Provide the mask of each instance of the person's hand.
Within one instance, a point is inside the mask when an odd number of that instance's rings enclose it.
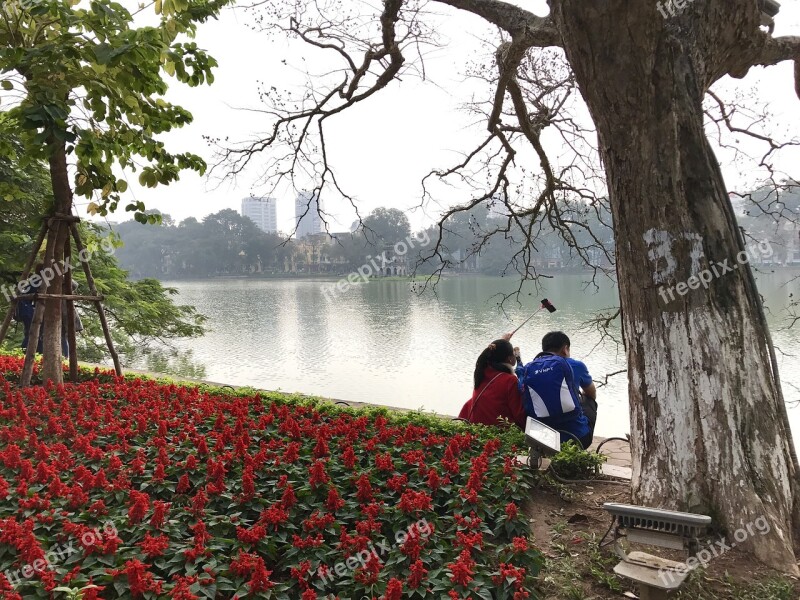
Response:
[[[510,333],[506,333],[500,338],[502,339],[509,342],[513,335],[513,333],[509,332]]]

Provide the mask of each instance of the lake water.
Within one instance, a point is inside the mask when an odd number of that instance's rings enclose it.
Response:
[[[540,298],[547,296],[558,309],[555,313],[542,312],[514,336],[513,342],[521,347],[524,361],[535,356],[543,334],[557,328],[570,334],[572,356],[586,362],[595,381],[626,368],[623,348],[609,341],[601,343],[599,332],[583,327],[599,310],[617,305],[616,289],[607,281],[598,288],[584,285],[582,275],[555,275],[540,292],[525,293],[524,307],[508,305],[505,314],[498,308],[496,294],[514,290],[514,280],[484,277],[453,277],[440,280],[435,294],[414,294],[408,281],[376,281],[351,287],[331,301],[321,291],[331,281],[240,279],[164,282],[180,291],[179,302],[192,305],[208,317],[208,333],[203,338],[178,343],[179,349],[192,349],[192,361],[205,368],[205,378],[218,382],[314,395],[456,415],[471,393],[471,379],[476,357],[490,341],[511,330],[538,307]],[[788,330],[784,309],[800,292],[800,281],[787,283],[789,272],[759,276],[759,288],[770,306],[770,325],[778,352],[785,397],[792,404],[800,403],[800,323]],[[623,372],[598,389],[599,414],[596,434],[606,436],[628,433],[627,378]],[[796,439],[800,438],[800,410],[789,411]]]

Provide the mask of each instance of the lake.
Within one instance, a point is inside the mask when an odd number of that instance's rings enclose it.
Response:
[[[600,332],[584,325],[601,309],[617,305],[616,289],[609,281],[586,287],[584,275],[568,274],[545,280],[543,291],[525,290],[522,307],[510,302],[504,314],[498,307],[496,294],[513,291],[518,282],[509,278],[473,277],[446,277],[437,284],[436,293],[415,294],[408,281],[375,281],[355,286],[331,299],[322,292],[332,281],[312,280],[223,279],[164,283],[179,290],[179,302],[192,305],[208,318],[208,332],[203,338],[177,343],[178,348],[192,351],[192,363],[205,368],[205,378],[218,382],[429,411],[455,416],[471,394],[471,380],[476,358],[489,342],[515,327],[537,308],[542,297],[548,297],[558,309],[556,313],[541,312],[513,337],[526,362],[538,352],[543,334],[557,328],[570,335],[572,356],[585,361],[595,381],[626,368],[623,348],[610,341],[601,342]],[[784,309],[800,292],[800,281],[785,283],[792,275],[784,271],[758,277],[760,290],[767,300],[771,330],[777,348],[785,396],[791,405],[800,403],[800,322],[790,330]],[[595,434],[607,436],[629,432],[626,374],[612,376],[598,390],[599,415]],[[796,440],[800,435],[800,410],[793,408],[789,411]]]

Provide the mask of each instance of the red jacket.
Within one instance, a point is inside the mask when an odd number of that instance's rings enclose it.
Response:
[[[491,367],[487,367],[484,373],[484,377],[478,388],[474,391],[471,399],[466,402],[459,415],[460,418],[466,419],[472,422],[490,425],[497,425],[498,417],[504,417],[517,424],[520,428],[524,429],[527,417],[523,407],[517,377],[510,373],[498,371]],[[474,403],[477,397],[477,405]]]

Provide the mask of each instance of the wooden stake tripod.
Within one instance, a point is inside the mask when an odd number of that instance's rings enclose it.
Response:
[[[42,293],[19,295],[14,294],[0,330],[0,344],[5,339],[18,301],[24,299],[55,300],[60,299],[65,301],[67,312],[67,339],[69,351],[70,371],[70,380],[77,381],[78,369],[76,349],[75,310],[74,301],[87,301],[93,303],[98,312],[103,333],[118,376],[123,375],[118,355],[115,350],[102,304],[103,296],[98,294],[77,225],[81,218],[75,216],[57,213],[45,219],[22,274],[21,281],[27,281],[42,245],[50,230],[57,234],[51,239],[58,239],[59,228],[66,227],[67,231],[62,232],[64,249],[63,274],[61,270],[62,266],[54,263],[55,245],[49,243],[45,251],[44,268],[49,268],[63,275],[62,293],[47,293],[51,281],[43,279],[44,289]],[[20,382],[24,387],[30,384],[38,342],[47,302],[38,301],[36,305],[32,322],[29,331],[25,362]],[[73,295],[72,290],[72,261],[70,238],[70,233],[73,240],[89,287],[89,295]]]

